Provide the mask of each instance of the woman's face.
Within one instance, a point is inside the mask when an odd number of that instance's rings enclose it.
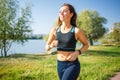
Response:
[[[60,8],[59,17],[61,21],[70,21],[72,16],[73,16],[73,13],[71,13],[68,7],[69,6],[64,6]]]

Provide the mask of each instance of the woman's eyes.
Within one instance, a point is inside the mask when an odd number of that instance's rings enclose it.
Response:
[[[64,11],[60,11],[59,13],[66,12],[70,11],[68,10],[62,10]]]

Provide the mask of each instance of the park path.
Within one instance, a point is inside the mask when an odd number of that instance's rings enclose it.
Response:
[[[115,76],[111,77],[110,80],[120,80],[120,72],[117,72]]]

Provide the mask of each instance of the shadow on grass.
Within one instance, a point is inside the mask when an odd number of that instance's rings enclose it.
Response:
[[[93,55],[97,56],[95,55],[102,56],[106,56],[115,57],[120,56],[120,52],[114,52],[110,51],[112,52],[108,51],[96,50],[89,50],[85,53],[88,55],[92,55],[95,56]]]
[[[24,58],[36,60],[37,59],[38,60],[45,59],[45,58],[50,56],[51,55],[55,55],[56,53],[56,51],[55,51],[50,54],[45,53],[39,54],[13,54],[3,58]],[[0,58],[2,58],[1,56]]]
[[[8,56],[10,58],[21,58],[34,59],[42,59],[46,57],[47,56],[49,55],[46,54],[16,54]]]

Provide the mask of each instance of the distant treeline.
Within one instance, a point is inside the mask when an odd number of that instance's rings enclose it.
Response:
[[[27,39],[44,39],[42,38],[46,35],[44,34],[31,34],[33,35],[29,35],[28,34]]]

